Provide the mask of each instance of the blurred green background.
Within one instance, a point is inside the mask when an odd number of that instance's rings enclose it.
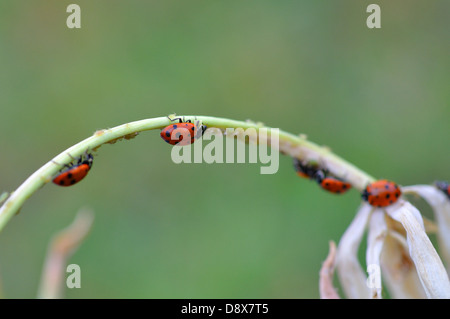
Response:
[[[450,179],[448,164],[450,156],[449,1],[170,1],[39,1],[9,0],[0,2],[0,191],[13,190],[40,166],[65,149],[101,129],[144,118],[164,116],[171,113],[217,116],[240,120],[251,119],[293,133],[306,133],[313,142],[330,146],[335,152],[374,176],[392,179],[403,185],[432,182],[436,179]],[[92,233],[68,262],[81,265],[81,289],[65,289],[67,298],[318,298],[318,271],[327,254],[329,240],[338,241],[355,214],[361,198],[355,189],[342,196],[331,195],[295,175],[289,158],[281,156],[278,174],[259,175],[260,164],[174,164],[170,159],[170,147],[161,141],[158,131],[150,131],[132,140],[101,147],[87,179],[71,188],[60,188],[50,183],[33,195],[0,235],[0,273],[5,298],[35,298],[48,243],[54,233],[69,225],[80,208],[88,205],[96,214]],[[371,30],[366,27],[366,7],[371,3],[380,4],[382,29]],[[82,29],[66,28],[66,7],[73,2],[81,6]]]

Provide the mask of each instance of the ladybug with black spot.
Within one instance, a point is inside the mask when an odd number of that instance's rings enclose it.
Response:
[[[68,168],[63,171],[53,179],[53,183],[60,186],[64,186],[64,187],[73,185],[79,182],[85,178],[92,166],[93,162],[93,155],[87,152],[85,156],[80,156],[76,164],[68,165],[64,165]]]
[[[200,126],[198,122],[195,124],[190,120],[185,121],[180,118],[176,118],[172,121],[178,120],[179,123],[170,125],[166,127],[161,131],[160,135],[163,140],[172,145],[182,146],[192,144],[195,140],[199,138],[203,135],[207,128],[204,124]],[[189,134],[190,138],[183,139],[186,134]]]
[[[338,178],[333,176],[329,176],[327,172],[322,170],[318,170],[315,176],[315,179],[318,183],[321,188],[329,192],[336,194],[341,194],[346,192],[352,187],[351,184]]]
[[[336,194],[341,194],[347,192],[351,188],[351,184],[336,177],[329,175],[329,171],[319,168],[319,166],[316,162],[312,162],[306,163],[294,157],[294,167],[297,173],[297,175],[303,178],[309,178],[315,180],[319,185],[323,189],[329,192]]]
[[[366,201],[371,205],[375,207],[386,207],[396,202],[402,194],[402,193],[398,185],[394,182],[383,179],[384,180],[379,180],[372,183],[367,186],[362,193],[362,199]]]
[[[445,181],[436,181],[435,184],[436,187],[447,195],[447,196],[450,200],[450,183]]]

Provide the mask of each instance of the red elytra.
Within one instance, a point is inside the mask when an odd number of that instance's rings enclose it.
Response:
[[[385,207],[391,205],[396,202],[402,193],[398,185],[392,181],[384,180],[378,180],[368,185],[362,193],[362,198],[366,201],[371,205],[377,207]]]
[[[83,160],[81,156],[76,164],[70,165],[69,164],[68,169],[62,172],[53,179],[53,183],[57,185],[67,187],[75,184],[79,182],[86,177],[93,163],[93,158],[92,154],[87,154],[86,158]]]
[[[351,184],[333,177],[326,177],[321,180],[319,184],[321,188],[328,191],[329,192],[337,194],[341,194],[346,192],[351,188]]]
[[[183,122],[181,118],[174,119],[179,121],[179,123],[170,125],[166,127],[161,131],[160,135],[163,140],[172,145],[182,146],[192,144],[197,139],[201,137],[204,133],[206,129],[206,125],[202,125],[199,127],[191,122],[190,120]]]

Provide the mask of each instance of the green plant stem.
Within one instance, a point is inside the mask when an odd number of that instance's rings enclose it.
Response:
[[[97,131],[91,136],[62,152],[40,168],[21,184],[9,197],[0,208],[0,232],[8,222],[21,208],[26,200],[40,188],[52,180],[64,166],[64,164],[70,164],[73,160],[87,151],[95,151],[104,144],[111,144],[121,139],[131,139],[141,132],[163,128],[174,123],[167,117],[160,117],[132,122],[108,129]],[[350,182],[356,189],[361,190],[370,182],[374,181],[375,179],[355,166],[334,154],[327,148],[308,141],[304,136],[298,136],[279,130],[279,150],[284,154],[306,160],[317,160],[336,176],[343,178]],[[258,133],[261,128],[269,128],[260,123],[248,121],[238,121],[229,119],[205,116],[177,116],[193,122],[200,121],[209,128],[214,127],[223,130],[227,128],[254,128]]]

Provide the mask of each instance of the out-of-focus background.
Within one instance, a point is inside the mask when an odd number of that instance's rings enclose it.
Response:
[[[366,7],[374,1],[117,1],[39,1],[9,0],[0,2],[0,191],[12,191],[40,166],[65,149],[98,130],[145,118],[164,116],[171,113],[217,116],[240,120],[251,119],[293,133],[306,133],[313,142],[330,146],[336,153],[374,176],[392,179],[402,185],[432,182],[437,179],[450,179],[448,164],[450,156],[449,22],[450,1],[375,1],[381,8],[381,29],[366,28]],[[48,243],[53,234],[70,224],[79,208],[87,206],[96,212],[92,233],[68,262],[81,265],[81,289],[65,289],[67,298],[318,298],[318,271],[327,254],[330,239],[337,242],[350,223],[361,201],[356,190],[341,196],[326,193],[311,182],[297,178],[289,158],[281,156],[278,174],[259,175],[260,164],[174,164],[170,158],[170,146],[161,140],[158,131],[150,131],[132,140],[101,147],[88,178],[71,188],[60,188],[50,183],[33,195],[0,235],[0,273],[4,298],[35,298]],[[66,7],[72,2],[81,6],[81,29],[68,29]]]

